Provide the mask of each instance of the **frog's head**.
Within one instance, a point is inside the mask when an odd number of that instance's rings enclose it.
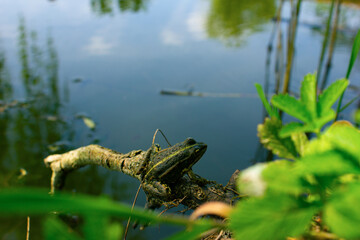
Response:
[[[191,168],[202,156],[205,152],[207,148],[206,144],[200,142],[196,142],[193,138],[187,138],[185,141],[168,148],[154,152],[151,157],[151,163],[147,172],[144,179],[158,179],[163,180],[168,182],[172,182],[176,181],[191,169]]]

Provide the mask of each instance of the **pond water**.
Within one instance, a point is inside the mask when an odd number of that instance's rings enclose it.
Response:
[[[263,107],[256,94],[254,83],[262,83],[268,78],[269,93],[274,91],[274,51],[270,55],[271,63],[266,65],[268,46],[278,3],[273,0],[254,1],[186,0],[173,1],[159,0],[83,0],[79,1],[59,0],[48,1],[0,0],[0,187],[28,186],[49,188],[51,171],[43,165],[43,159],[50,154],[67,151],[82,146],[95,143],[124,153],[136,149],[149,149],[156,128],[162,129],[172,144],[182,141],[188,137],[207,143],[209,148],[202,159],[194,167],[194,171],[201,176],[226,184],[235,169],[243,169],[258,161],[265,161],[267,154],[260,146],[257,136],[257,125],[263,121]],[[290,90],[296,94],[303,76],[316,70],[319,58],[329,3],[325,2],[304,1],[302,7],[297,31],[296,48]],[[118,201],[131,203],[139,182],[121,174],[94,167],[88,167],[71,174],[67,180],[66,190],[96,195],[105,194]],[[341,26],[335,48],[329,82],[345,76],[353,40],[360,23],[359,5],[351,5],[351,1],[342,7]],[[0,219],[0,239],[24,239],[26,220],[17,218],[11,219]],[[243,97],[188,97],[161,95],[160,90],[192,91],[226,95],[232,93],[243,94]],[[173,229],[157,228],[139,232],[132,232],[129,239],[157,239],[167,235]],[[360,69],[357,61],[350,79],[354,87],[359,86]],[[287,1],[284,6],[281,26],[285,32],[288,24],[289,6]],[[35,217],[31,233],[35,239],[41,238],[39,220]],[[356,104],[340,117],[351,120]],[[96,123],[95,129],[90,129],[82,119],[91,119]],[[349,90],[345,97],[345,103],[359,92]],[[157,141],[165,147],[166,143],[159,134]],[[146,202],[143,195],[137,204],[141,206]]]

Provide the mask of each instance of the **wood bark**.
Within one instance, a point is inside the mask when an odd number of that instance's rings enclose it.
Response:
[[[139,150],[135,150],[125,154],[120,153],[103,147],[98,145],[89,145],[61,154],[56,154],[48,156],[44,161],[47,167],[51,168],[52,172],[51,183],[51,192],[63,188],[67,173],[88,165],[96,165],[104,167],[110,170],[121,172],[137,179],[141,182],[141,178],[140,174],[136,174],[145,157],[147,151]],[[236,170],[230,179],[226,186],[224,186],[216,182],[205,179],[200,176],[192,177],[185,175],[177,182],[170,185],[171,191],[168,195],[158,198],[159,204],[168,207],[175,205],[181,204],[190,209],[194,209],[205,202],[212,201],[220,201],[232,205],[238,196],[235,186],[236,179],[240,171]],[[147,196],[153,196],[153,193],[144,191]]]

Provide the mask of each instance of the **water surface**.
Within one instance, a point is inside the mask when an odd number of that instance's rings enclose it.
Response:
[[[95,143],[122,152],[150,148],[153,134],[157,128],[162,129],[172,144],[191,137],[208,144],[208,149],[203,158],[194,167],[195,172],[206,178],[225,184],[235,169],[243,169],[255,162],[264,160],[267,154],[259,145],[256,133],[257,125],[263,121],[263,111],[261,103],[256,97],[254,83],[265,83],[267,50],[277,5],[277,1],[200,0],[196,1],[134,0],[106,1],[93,0],[71,1],[50,1],[0,0],[0,99],[3,103],[12,103],[12,107],[0,112],[0,187],[24,186],[49,187],[51,170],[45,168],[43,158],[52,153],[66,151],[85,145]],[[316,70],[324,31],[321,27],[326,18],[328,3],[304,2],[297,34],[296,51],[292,76],[291,91],[297,93],[302,76]],[[65,191],[74,191],[96,195],[105,194],[119,201],[130,203],[138,185],[136,181],[126,176],[100,168],[90,167],[69,175]],[[344,31],[339,34],[329,79],[329,83],[345,75],[354,33],[359,25],[360,14],[358,9],[344,6],[342,18]],[[249,96],[241,98],[218,98],[180,97],[160,95],[162,89],[219,93],[243,93]],[[11,221],[2,219],[0,234],[4,239],[23,239],[25,232],[25,219]],[[274,60],[268,66],[270,70],[269,80],[270,92],[274,89]],[[95,130],[89,129],[78,115],[90,117],[96,124]],[[352,84],[357,85],[360,74],[357,62],[351,76]],[[147,232],[157,236],[166,236],[169,231],[151,229]],[[40,236],[39,224],[35,218],[32,230],[33,235]],[[149,234],[134,232],[132,238],[149,239]],[[355,106],[344,113],[343,118],[350,119]],[[287,19],[289,6],[285,3],[283,18]],[[19,177],[20,169],[26,170],[27,176]],[[284,20],[281,25],[285,32],[288,23]],[[349,91],[346,101],[357,93]],[[165,143],[159,135],[157,141],[165,147]],[[138,204],[143,205],[145,200],[143,195]],[[274,51],[269,57],[274,58]]]

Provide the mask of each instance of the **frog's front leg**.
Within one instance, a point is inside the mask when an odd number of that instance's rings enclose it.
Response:
[[[139,166],[136,172],[136,176],[137,175],[141,174],[141,179],[143,178],[146,172],[146,169],[150,160],[151,154],[153,150],[153,147],[150,147],[146,152],[145,156],[142,162]]]
[[[211,181],[208,180],[203,178],[199,175],[194,173],[192,169],[191,169],[187,171],[187,174],[191,181],[193,181],[197,184],[201,186],[203,186],[211,182]]]
[[[153,181],[146,182],[148,181],[146,181],[141,184],[143,189],[146,193],[155,197],[159,197],[161,198],[168,197],[171,193],[170,187],[166,184],[155,180]]]

